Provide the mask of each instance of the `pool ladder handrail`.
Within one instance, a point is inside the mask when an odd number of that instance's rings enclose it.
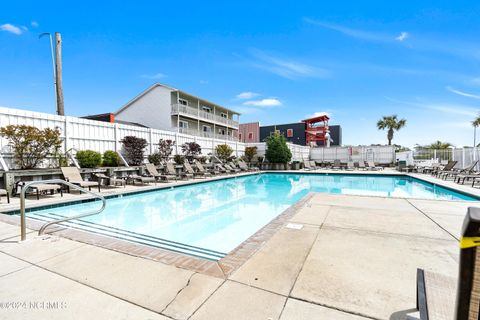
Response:
[[[94,196],[102,201],[102,206],[98,210],[91,212],[84,213],[74,216],[55,220],[44,224],[38,231],[38,235],[42,235],[47,227],[55,224],[85,217],[98,214],[104,210],[106,206],[106,199],[101,195],[81,187],[77,185],[67,181],[60,179],[51,179],[49,180],[44,180],[32,181],[25,184],[22,189],[20,195],[20,212],[21,234],[21,241],[26,240],[26,228],[25,205],[25,196],[26,190],[33,185],[38,184],[62,184],[74,189],[81,191]]]

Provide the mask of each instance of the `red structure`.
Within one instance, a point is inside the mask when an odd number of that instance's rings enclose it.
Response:
[[[329,117],[326,115],[316,117],[302,120],[302,122],[306,123],[306,144],[309,145],[323,145],[323,146],[327,145],[327,141],[329,138],[329,128],[328,123]]]

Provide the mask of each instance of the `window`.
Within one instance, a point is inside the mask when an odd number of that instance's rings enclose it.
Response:
[[[249,132],[248,135],[248,139],[251,140],[253,139],[253,132]]]
[[[206,125],[203,125],[202,127],[202,131],[205,132],[211,132],[211,127]]]
[[[294,133],[293,135],[293,129],[287,129],[287,137],[293,137]]]
[[[221,135],[225,135],[225,129],[220,129],[222,128],[218,129],[218,133]]]
[[[182,128],[188,128],[189,126],[189,125],[187,121],[184,121],[180,120],[179,123],[179,127]]]
[[[211,108],[206,106],[202,106],[202,110],[208,113],[211,113],[212,109]]]
[[[188,101],[184,99],[179,99],[178,102],[181,106],[182,105],[188,106]]]
[[[228,116],[227,114],[222,112],[221,114],[220,112],[220,116],[223,118],[226,118],[227,120]]]
[[[242,135],[240,132],[238,136],[239,137],[239,141],[242,141]]]

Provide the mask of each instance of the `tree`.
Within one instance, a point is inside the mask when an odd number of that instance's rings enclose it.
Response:
[[[438,140],[436,142],[429,144],[431,145],[426,145],[425,148],[430,149],[446,149],[452,146],[453,145],[447,142],[442,142]]]
[[[291,160],[292,156],[291,152],[286,143],[286,140],[284,136],[276,133],[266,138],[266,147],[267,147],[266,151],[265,156],[268,161],[272,163],[283,163],[283,164],[287,163]]]
[[[159,142],[159,146],[158,151],[159,155],[162,160],[167,161],[168,159],[171,155],[173,151],[173,146],[175,145],[175,141],[169,140],[170,139],[164,140],[165,139],[160,139]]]
[[[46,128],[42,130],[33,126],[21,125],[9,125],[0,129],[0,136],[4,137],[9,140],[9,144],[13,149],[15,160],[21,169],[32,169],[38,167],[48,156],[52,155],[55,150],[59,150],[62,142],[59,129],[54,129]]]
[[[383,116],[377,123],[377,127],[379,130],[383,130],[388,129],[387,136],[388,142],[388,146],[389,144],[390,146],[394,136],[394,131],[398,131],[406,125],[406,119],[397,119],[397,115],[393,115],[389,116]]]
[[[233,150],[229,145],[225,144],[220,144],[215,147],[215,153],[218,157],[221,160],[225,162],[230,160],[230,158],[233,152]]]
[[[185,156],[189,161],[192,161],[194,157],[200,155],[201,153],[201,147],[198,143],[194,142],[186,142],[188,143],[184,143],[181,147],[181,149]]]
[[[147,145],[147,140],[133,136],[126,136],[120,141],[123,145],[123,147],[125,154],[126,160],[129,165],[142,165],[144,158],[144,150]]]
[[[166,162],[171,155],[173,151],[173,146],[175,145],[175,141],[169,140],[160,139],[159,142],[158,151],[148,156],[148,161],[156,165],[159,165],[162,161]]]
[[[257,153],[257,148],[256,146],[253,146],[249,147],[245,147],[245,149],[244,154],[246,159],[248,163],[251,163],[253,159],[253,158]]]
[[[474,143],[473,145],[474,147],[477,146],[476,141],[476,130],[479,125],[480,127],[480,115],[478,116],[472,121],[472,125],[474,128]]]

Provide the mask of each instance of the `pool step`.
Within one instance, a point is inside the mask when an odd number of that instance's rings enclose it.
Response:
[[[215,261],[219,260],[227,254],[211,250],[202,248],[167,240],[126,230],[102,225],[87,221],[81,220],[72,220],[57,224],[59,225],[74,229],[81,230],[127,241],[140,244],[185,254],[197,257]],[[64,217],[64,216],[52,213],[43,213],[29,212],[27,217],[46,222],[49,222]]]

